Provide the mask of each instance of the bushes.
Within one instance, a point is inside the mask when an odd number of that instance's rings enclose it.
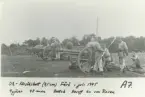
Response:
[[[1,54],[4,55],[28,55],[28,52],[26,51],[26,47],[22,46],[17,46],[13,45],[7,46],[4,44],[2,44],[1,47]]]

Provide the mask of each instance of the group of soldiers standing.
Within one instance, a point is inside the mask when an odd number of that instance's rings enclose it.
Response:
[[[108,49],[106,46],[101,47],[100,43],[94,38],[92,38],[90,42],[87,44],[85,48],[89,48],[89,49],[93,50],[93,51],[95,54],[95,63],[93,69],[93,71],[98,72],[98,69],[103,75],[104,70],[108,69],[106,68],[105,68],[109,63],[113,63],[113,58]],[[120,38],[116,39],[119,41],[118,46],[118,50],[117,50],[119,62],[120,72],[123,73],[124,73],[126,68],[129,69],[126,65],[125,60],[128,55],[128,47],[126,43]],[[135,53],[133,53],[133,57],[132,57],[134,65],[136,65],[136,68],[141,68],[140,66],[139,59]]]

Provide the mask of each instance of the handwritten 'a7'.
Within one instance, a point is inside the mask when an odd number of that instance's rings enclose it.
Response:
[[[120,88],[121,88],[125,87],[123,88],[129,87],[127,88],[132,88],[132,82],[131,81],[127,81],[125,80],[122,84]]]

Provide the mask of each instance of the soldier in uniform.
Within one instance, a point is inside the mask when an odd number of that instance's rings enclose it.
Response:
[[[128,56],[128,48],[127,44],[123,41],[122,40],[121,38],[117,39],[119,40],[118,49],[118,55],[119,59],[120,69],[121,72],[126,72],[124,70],[126,67],[125,61],[125,57]]]
[[[44,58],[48,58],[50,54],[51,50],[51,47],[48,43],[47,46],[46,45],[43,49],[43,56]]]
[[[54,38],[52,44],[51,43],[52,56],[56,58],[54,59],[60,59],[60,52],[59,54],[60,47],[61,47],[59,42]]]
[[[92,53],[95,53],[95,63],[93,69],[94,71],[98,71],[98,70],[102,73],[103,73],[103,69],[101,57],[103,53],[104,50],[101,48],[101,46],[97,40],[96,41],[94,37],[93,37],[90,42],[86,45],[86,48],[88,48],[92,50]]]
[[[139,58],[135,52],[134,51],[131,58],[133,62],[132,67],[134,66],[134,67],[138,69],[142,69],[141,64]]]
[[[107,49],[105,45],[103,46],[104,52],[104,53],[102,57],[104,70],[107,71],[108,71],[107,66],[108,65],[112,62],[113,62],[113,59],[108,49],[108,47]]]

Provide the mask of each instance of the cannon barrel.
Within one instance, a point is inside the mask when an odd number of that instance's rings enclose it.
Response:
[[[78,55],[80,52],[80,50],[75,50],[63,49],[59,49],[61,50],[57,50],[57,52],[68,54],[74,54]],[[47,50],[50,51],[51,51],[51,49]]]
[[[70,53],[74,53],[79,54],[80,51],[78,50],[70,50],[66,49],[63,49],[59,50],[59,52]]]

